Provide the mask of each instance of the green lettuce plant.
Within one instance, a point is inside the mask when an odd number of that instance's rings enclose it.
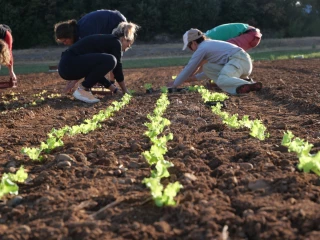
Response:
[[[176,204],[174,198],[182,187],[182,185],[177,182],[173,184],[169,183],[165,189],[161,183],[161,179],[170,176],[168,168],[174,166],[171,162],[164,160],[164,155],[167,151],[167,142],[173,139],[173,133],[159,137],[159,136],[163,131],[166,126],[170,125],[170,121],[167,119],[162,117],[162,115],[165,111],[167,107],[170,103],[167,97],[167,93],[163,93],[156,103],[156,107],[153,112],[153,115],[149,114],[148,113],[147,117],[151,122],[143,124],[149,128],[145,133],[150,139],[153,144],[149,151],[144,151],[142,154],[146,160],[150,165],[154,165],[154,169],[151,172],[151,178],[144,178],[143,182],[146,186],[150,188],[152,196],[157,206],[172,206]]]
[[[102,110],[97,114],[92,117],[92,119],[86,119],[83,124],[72,126],[73,127],[66,126],[60,129],[52,129],[50,133],[48,134],[48,138],[45,142],[41,142],[40,148],[30,148],[28,147],[22,148],[21,153],[27,155],[31,160],[40,161],[44,158],[40,156],[42,152],[48,153],[55,148],[63,145],[62,139],[65,134],[69,134],[71,136],[78,134],[86,134],[102,126],[100,123],[104,121],[112,115],[116,111],[118,111],[127,104],[128,104],[131,98],[130,94],[125,94],[122,98],[122,102],[113,102],[111,106],[109,106],[106,110]]]
[[[314,144],[310,144],[304,140],[300,138],[294,136],[292,132],[288,130],[288,131],[284,133],[283,138],[281,144],[284,146],[288,147],[288,151],[291,152],[295,152],[297,155],[299,159],[298,168],[299,170],[303,170],[305,172],[309,172],[311,171],[315,173],[319,176],[320,176],[320,151],[315,154],[310,154],[310,152]]]
[[[4,173],[2,176],[0,184],[0,200],[4,195],[11,194],[17,195],[18,193],[19,188],[17,184],[15,183],[21,183],[25,181],[27,179],[28,175],[25,171],[23,167],[22,165],[15,174],[9,173]]]
[[[152,197],[155,202],[156,206],[160,207],[165,206],[174,206],[176,205],[176,201],[174,199],[179,191],[183,187],[179,182],[171,183],[168,184],[164,190],[164,188],[160,181],[160,178],[146,178],[143,180],[143,184],[144,182],[149,189],[150,187]]]
[[[145,89],[147,90],[152,88],[152,84],[150,83],[145,83],[144,86]]]

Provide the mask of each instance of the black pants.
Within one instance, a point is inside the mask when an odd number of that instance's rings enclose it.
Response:
[[[116,59],[113,55],[104,53],[93,53],[81,55],[76,55],[70,52],[64,52],[61,57],[60,63],[58,68],[59,74],[63,79],[68,80],[78,80],[82,78],[86,78],[85,79],[82,84],[85,88],[92,88],[95,84],[100,83],[108,89],[111,85],[110,81],[104,76],[109,72],[114,69],[117,63]]]

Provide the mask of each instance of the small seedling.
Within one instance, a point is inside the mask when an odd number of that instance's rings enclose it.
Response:
[[[145,83],[144,86],[145,90],[146,88],[146,93],[152,93],[153,91],[152,84],[150,83]]]
[[[131,89],[128,90],[130,95],[134,95],[135,94],[135,90],[129,90]]]
[[[162,86],[160,89],[162,93],[168,93],[168,88],[166,86]]]
[[[146,83],[145,82],[144,87],[146,90],[152,88],[152,84],[150,83]]]

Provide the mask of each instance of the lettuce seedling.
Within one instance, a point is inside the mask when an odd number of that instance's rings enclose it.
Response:
[[[160,86],[160,91],[163,93],[168,93],[168,88],[166,86],[162,86],[161,88]]]
[[[42,158],[40,155],[43,149],[41,148],[34,148],[24,147],[26,148],[22,148],[21,153],[25,154],[26,155],[31,159],[35,161],[39,161],[43,160],[43,156]]]
[[[0,200],[4,195],[8,194],[12,194],[17,195],[18,193],[19,188],[16,182],[22,183],[23,182],[27,179],[28,175],[25,171],[22,165],[15,174],[9,173],[4,173],[1,179],[0,186]]]
[[[144,86],[145,89],[147,90],[152,88],[152,84],[150,83],[145,83]]]

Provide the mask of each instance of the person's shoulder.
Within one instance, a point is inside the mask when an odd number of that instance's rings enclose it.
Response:
[[[119,38],[113,34],[101,34],[106,40],[114,42],[118,44],[118,42],[120,46],[121,44],[121,42]]]
[[[95,13],[97,15],[105,16],[114,15],[115,14],[113,10],[103,9],[99,9],[101,10],[96,10]]]
[[[216,40],[210,39],[206,39],[201,43],[204,43],[203,46],[205,45],[209,45],[214,43]],[[201,44],[200,45],[201,47]]]
[[[115,39],[120,41],[118,37],[113,34],[100,34],[102,35],[106,38],[111,39]]]

